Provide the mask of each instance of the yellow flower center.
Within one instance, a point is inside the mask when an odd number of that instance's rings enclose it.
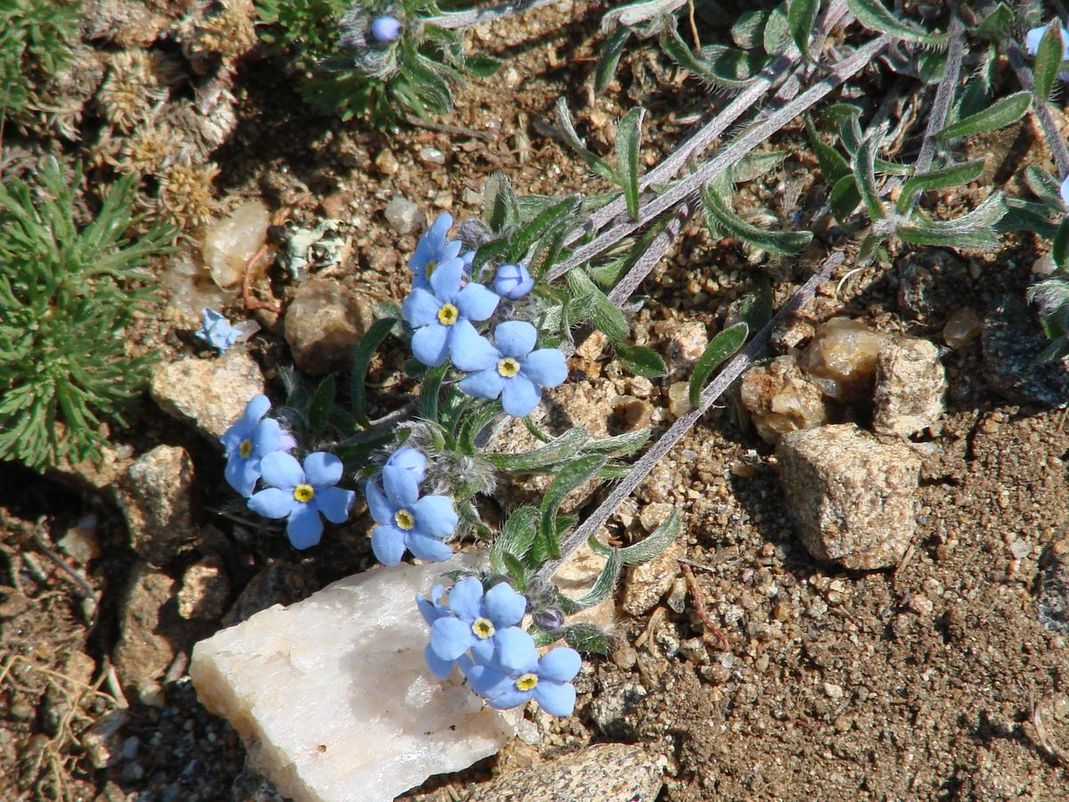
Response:
[[[534,688],[538,683],[539,679],[534,673],[526,673],[515,679],[515,685],[518,690],[526,692]]]
[[[402,509],[395,512],[394,519],[397,527],[405,531],[411,530],[414,527],[415,521],[413,514],[407,509]]]
[[[498,372],[502,377],[509,378],[516,376],[521,368],[518,361],[510,357],[506,357],[499,361],[497,367]]]
[[[495,633],[495,627],[491,621],[482,617],[478,617],[473,622],[471,628],[473,633],[479,638],[484,640],[492,637]]]
[[[456,306],[450,303],[446,303],[442,305],[437,314],[438,321],[443,325],[449,326],[455,324],[459,317],[459,312]]]
[[[252,440],[248,438],[241,440],[239,447],[239,454],[242,459],[248,459],[253,451],[254,445]]]
[[[295,500],[302,503],[306,503],[312,500],[315,495],[315,490],[311,485],[305,484],[298,484],[293,491],[293,496]]]

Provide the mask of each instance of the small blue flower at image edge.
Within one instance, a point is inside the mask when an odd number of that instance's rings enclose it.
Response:
[[[449,497],[440,495],[419,496],[418,483],[413,475],[402,467],[389,466],[382,469],[382,488],[374,481],[368,481],[365,490],[367,502],[373,519],[377,525],[372,531],[372,549],[377,559],[386,566],[398,565],[407,549],[418,559],[439,562],[449,559],[454,552],[442,541],[455,532],[459,519]]]
[[[1025,45],[1027,52],[1034,57],[1038,52],[1039,46],[1042,39],[1049,27],[1045,25],[1028,30],[1025,39]],[[1062,60],[1069,60],[1069,30],[1063,24],[1060,28],[1063,50]]]
[[[205,342],[212,347],[223,353],[237,341],[241,335],[241,331],[231,325],[227,318],[220,313],[206,307],[202,312],[202,326],[193,334],[199,339]]]
[[[1064,203],[1069,207],[1069,175],[1060,183],[1060,196]]]
[[[506,668],[521,668],[527,656],[526,646],[531,636],[518,627],[526,610],[526,599],[506,582],[500,582],[486,592],[482,583],[477,577],[466,577],[455,584],[449,593],[448,604],[449,615],[437,615],[431,624],[430,651],[434,659],[428,658],[428,664],[433,673],[440,678],[448,676],[456,660],[470,650],[473,661],[484,664],[494,660]]]
[[[479,335],[471,324],[462,320],[456,325],[450,347],[450,355],[456,367],[468,374],[457,386],[468,395],[492,400],[501,397],[503,410],[512,417],[523,417],[529,414],[540,401],[543,387],[555,387],[567,379],[567,364],[563,352],[550,348],[533,350],[537,339],[537,332],[533,325],[523,321],[509,321],[499,324],[494,331],[494,343]]]
[[[500,296],[512,300],[516,300],[528,294],[534,286],[534,280],[525,266],[521,264],[506,264],[500,266],[496,272],[493,284],[494,291]]]
[[[292,456],[283,452],[275,452],[264,457],[261,463],[262,478],[270,487],[255,494],[248,501],[249,508],[265,517],[273,519],[287,518],[287,536],[296,549],[305,549],[315,545],[320,541],[323,529],[321,515],[334,524],[345,523],[355,498],[355,492],[336,487],[342,476],[343,467],[339,458],[325,452],[315,452],[308,455],[302,465]]]
[[[257,395],[248,402],[241,418],[228,429],[219,440],[226,450],[227,460],[224,475],[227,482],[234,490],[246,498],[250,496],[261,474],[261,463],[263,458],[272,453],[289,451],[296,447],[296,440],[282,428],[276,420],[263,418],[272,405],[265,395]]]
[[[437,216],[429,229],[420,237],[415,250],[408,264],[413,273],[413,287],[431,290],[430,278],[439,265],[457,257],[463,245],[460,241],[450,240],[446,237],[453,223],[452,215],[443,212]],[[471,262],[466,261],[469,275]]]
[[[494,661],[488,664],[480,664],[465,656],[456,661],[475,692],[486,699],[494,709],[514,708],[534,698],[543,710],[555,716],[569,716],[574,710],[576,693],[571,681],[581,669],[581,658],[578,652],[568,647],[555,648],[539,658],[532,639],[529,645],[522,648],[523,654],[512,655],[520,664],[516,669],[503,666]]]
[[[392,42],[396,40],[400,37],[402,29],[402,25],[400,21],[394,17],[385,15],[374,18],[370,27],[371,35],[377,42],[384,43]]]
[[[469,283],[462,287],[463,259],[453,258],[437,266],[430,278],[430,289],[415,287],[402,304],[402,317],[414,330],[411,344],[413,354],[418,361],[432,367],[442,364],[450,352],[450,342],[458,325],[470,321],[484,321],[492,315],[500,299],[496,294],[478,283]]]

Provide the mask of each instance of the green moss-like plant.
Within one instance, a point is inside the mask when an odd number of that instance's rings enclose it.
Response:
[[[34,89],[70,63],[72,43],[76,41],[81,10],[79,2],[67,2],[63,0],[0,0],[0,119],[23,109],[31,97]]]
[[[18,460],[38,471],[64,458],[74,461],[99,457],[103,437],[99,429],[105,417],[121,423],[121,404],[141,392],[152,357],[128,357],[125,328],[149,293],[148,276],[139,269],[148,255],[166,250],[173,232],[157,226],[135,242],[127,239],[135,188],[129,176],[110,187],[93,221],[79,229],[73,207],[82,176],[80,167],[69,178],[57,161],[49,159],[32,185],[20,179],[6,180],[0,188],[0,460]]]

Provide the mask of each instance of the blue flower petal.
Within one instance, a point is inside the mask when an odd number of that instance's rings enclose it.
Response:
[[[417,482],[422,482],[426,477],[427,458],[423,453],[416,449],[409,447],[402,447],[393,453],[384,464],[388,467],[394,467],[403,469],[413,475]]]
[[[467,657],[463,657],[458,660],[458,665],[468,680],[473,690],[480,695],[488,698],[491,694],[496,695],[506,692],[513,683],[512,677],[489,664],[472,663]]]
[[[449,660],[443,660],[436,655],[428,644],[425,648],[424,653],[426,662],[428,667],[435,676],[440,679],[446,679],[452,672],[455,665],[455,661]]]
[[[527,294],[533,287],[535,283],[526,267],[521,264],[506,264],[500,266],[495,274],[493,288],[496,293],[511,300],[516,300]]]
[[[412,328],[418,328],[436,321],[441,304],[430,291],[417,286],[404,301],[402,305],[402,317]]]
[[[521,373],[526,376],[537,385],[544,387],[554,387],[564,382],[567,377],[568,370],[566,358],[560,350],[547,348],[537,350],[529,354],[521,363]]]
[[[532,636],[518,627],[509,627],[496,632],[495,639],[498,647],[497,660],[504,667],[520,673],[535,669],[538,663],[538,653]]]
[[[314,505],[298,503],[289,517],[287,525],[287,536],[295,549],[305,549],[315,545],[320,541],[323,529],[322,521]]]
[[[326,487],[316,490],[314,501],[315,506],[324,517],[329,521],[336,524],[344,523],[347,519],[356,495],[353,491],[336,487]]]
[[[305,482],[305,474],[297,460],[286,452],[279,451],[266,455],[261,461],[261,474],[264,481],[272,486],[291,490],[298,485]]]
[[[461,279],[463,272],[464,262],[462,258],[456,257],[442,261],[436,266],[429,280],[434,296],[441,302],[452,302],[460,290]]]
[[[409,265],[415,272],[419,273],[431,259],[435,259],[442,248],[453,222],[452,216],[446,212],[442,212],[435,219],[429,228],[420,238],[413,254],[409,261]]]
[[[406,534],[405,544],[415,557],[426,561],[443,562],[450,559],[454,553],[450,547],[439,540],[425,536],[417,532],[411,531]]]
[[[276,488],[268,488],[257,493],[248,500],[247,507],[265,518],[277,519],[286,517],[291,514],[298,503],[293,497],[292,492]]]
[[[455,614],[469,624],[481,615],[482,609],[483,587],[482,583],[477,577],[467,577],[457,582],[450,591],[448,605]]]
[[[1060,189],[1060,195],[1063,201],[1069,206],[1069,175],[1061,182]]]
[[[573,686],[569,684],[550,681],[540,681],[533,690],[534,697],[542,709],[553,715],[562,717],[571,715],[574,709],[576,698],[576,692]]]
[[[405,552],[404,533],[400,530],[391,526],[376,526],[372,533],[371,544],[374,555],[383,565],[392,566],[399,564]]]
[[[437,585],[432,588],[430,601],[421,595],[417,595],[416,600],[417,606],[424,619],[428,624],[432,624],[441,617],[452,615],[450,612],[439,605],[439,601],[444,591],[443,586]]]
[[[378,524],[392,524],[394,511],[383,491],[375,481],[368,481],[365,485],[365,497],[373,520]]]
[[[576,650],[566,647],[559,647],[552,650],[540,659],[537,672],[540,677],[563,682],[569,681],[579,672],[581,665],[581,657]]]
[[[247,498],[251,495],[260,477],[260,472],[261,458],[255,457],[244,462],[243,471],[242,484],[243,488],[247,488],[248,492],[241,494]]]
[[[255,486],[256,481],[259,477],[259,460],[249,482],[250,475],[247,470],[249,461],[242,459],[238,453],[234,452],[228,458],[224,471],[224,477],[228,484],[237,492],[246,498],[250,496]]]
[[[490,706],[496,709],[510,709],[524,704],[532,698],[533,691],[520,691],[513,685],[512,689],[491,697],[487,696]]]
[[[410,472],[395,466],[385,466],[382,470],[383,488],[392,509],[391,515],[399,509],[410,507],[416,502],[419,496],[417,479]]]
[[[240,421],[241,422],[247,424],[250,429],[267,413],[271,406],[270,400],[264,395],[260,394],[252,398],[248,403]]]
[[[470,283],[461,290],[455,297],[455,304],[463,317],[470,320],[481,321],[488,319],[494,312],[500,300],[499,296],[481,284]]]
[[[526,598],[521,594],[517,592],[506,582],[500,582],[486,592],[483,603],[484,611],[498,629],[518,624],[522,619],[526,609]]]
[[[536,407],[541,397],[541,392],[536,385],[521,373],[506,382],[502,392],[502,406],[505,412],[514,417],[525,417]]]
[[[253,434],[254,452],[258,457],[262,457],[270,453],[281,450],[283,445],[283,433],[278,421],[268,418],[260,421],[257,425]]]
[[[303,465],[307,482],[317,489],[323,487],[336,485],[340,481],[343,470],[343,464],[339,458],[329,452],[313,452],[304,459]]]
[[[456,618],[450,617],[437,619],[431,627],[430,642],[431,650],[438,656],[444,660],[454,661],[467,651],[472,641],[472,632],[469,624]]]
[[[432,367],[442,364],[445,360],[448,352],[448,344],[450,328],[442,325],[436,321],[416,330],[412,336],[411,346],[414,357],[423,364]]]
[[[440,539],[452,535],[455,531],[459,520],[450,497],[439,495],[423,496],[410,507],[415,519],[415,530],[424,535]]]
[[[467,319],[461,319],[454,326],[453,334],[450,338],[450,357],[456,367],[465,372],[481,371],[493,368],[497,363],[501,356],[491,343],[478,333],[472,324]]]
[[[495,641],[492,637],[484,639],[473,636],[470,649],[473,659],[477,662],[486,663],[490,662],[493,657],[495,650]]]
[[[495,368],[489,369],[470,374],[460,381],[457,386],[464,392],[472,396],[492,400],[497,398],[504,388],[506,381]]]
[[[1025,38],[1026,51],[1031,55],[1036,55],[1040,43],[1048,26],[1039,26],[1028,31]]]
[[[509,321],[499,324],[494,331],[494,344],[502,355],[518,359],[522,359],[528,355],[535,346],[537,338],[537,331],[533,325],[524,321]]]

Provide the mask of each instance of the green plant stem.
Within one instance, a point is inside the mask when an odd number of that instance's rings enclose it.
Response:
[[[750,127],[693,173],[641,207],[637,220],[628,219],[620,222],[577,250],[570,259],[554,267],[546,276],[548,282],[558,278],[577,266],[587,262],[637,229],[649,223],[699,191],[705,184],[737,163],[758,145],[827,96],[831,91],[865,67],[891,40],[889,36],[883,35],[858,48],[854,53],[831,69],[827,75],[797,98]]]
[[[679,418],[634,465],[628,474],[588,518],[561,543],[560,558],[548,562],[539,570],[537,577],[547,581],[568,558],[606,523],[613,513],[631,494],[659,462],[697,422],[705,412],[739,377],[763,351],[773,328],[779,321],[801,309],[813,296],[816,290],[844,260],[842,253],[836,252],[826,258],[819,269],[795,294],[702,392],[699,405]]]

